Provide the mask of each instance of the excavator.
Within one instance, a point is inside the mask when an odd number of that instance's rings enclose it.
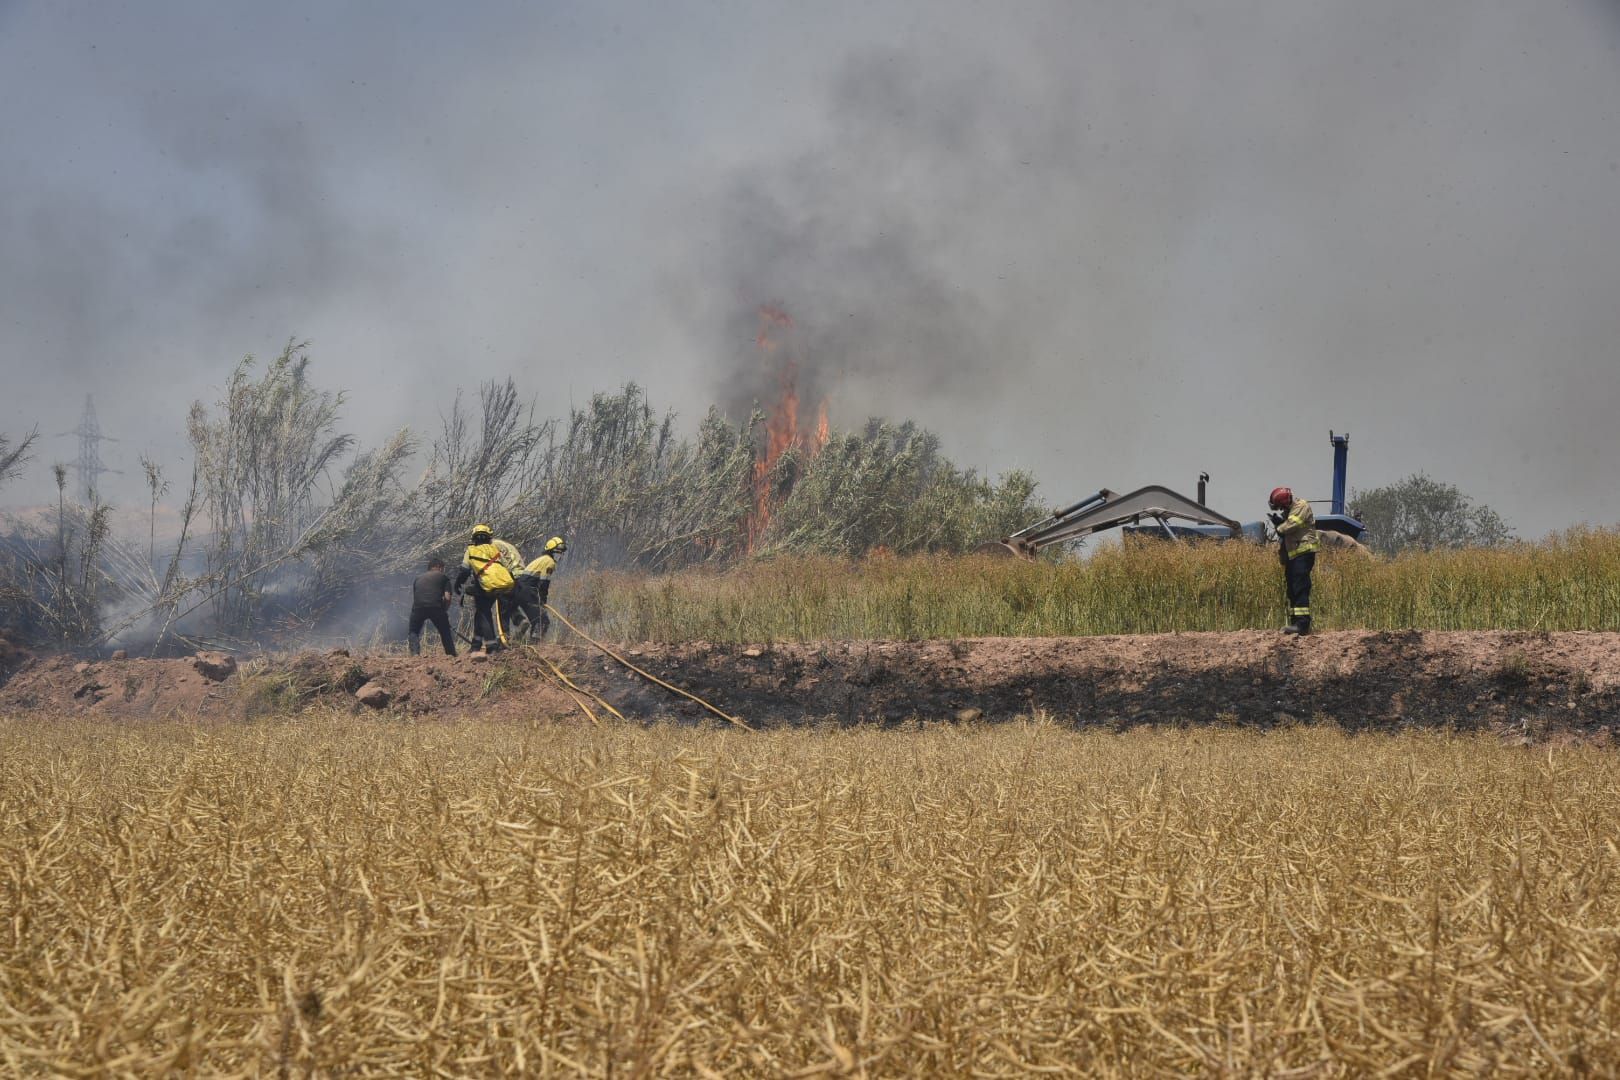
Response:
[[[1033,560],[1043,549],[1077,540],[1119,526],[1127,537],[1157,539],[1175,542],[1205,540],[1223,541],[1244,539],[1258,543],[1268,542],[1268,531],[1265,521],[1240,522],[1208,507],[1205,500],[1209,473],[1199,475],[1196,500],[1160,485],[1150,485],[1122,495],[1103,488],[982,550],[1003,551]],[[1367,551],[1362,542],[1366,526],[1345,509],[1349,435],[1329,432],[1334,458],[1331,500],[1318,500],[1329,504],[1330,512],[1316,516],[1316,525],[1325,543]]]

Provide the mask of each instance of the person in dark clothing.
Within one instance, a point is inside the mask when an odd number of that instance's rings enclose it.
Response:
[[[512,602],[508,607],[515,614],[522,613],[527,627],[522,631],[530,640],[544,636],[544,628],[549,625],[549,619],[545,614],[538,586],[538,579],[529,574],[520,574],[516,576]],[[509,637],[515,632],[509,620],[507,627]]]
[[[454,657],[456,653],[448,612],[451,595],[451,583],[445,572],[443,560],[435,558],[429,562],[427,571],[416,578],[413,584],[413,598],[409,624],[408,644],[411,655],[420,655],[420,640],[425,622],[431,622],[438,631],[446,654]]]

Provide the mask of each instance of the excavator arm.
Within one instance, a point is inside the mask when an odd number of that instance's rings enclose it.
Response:
[[[1084,537],[1100,531],[1149,519],[1158,521],[1169,539],[1176,538],[1169,522],[1176,520],[1227,528],[1234,539],[1242,535],[1242,524],[1163,486],[1151,485],[1123,495],[1104,489],[1002,540],[1002,545],[1017,554],[1033,559],[1042,548]]]

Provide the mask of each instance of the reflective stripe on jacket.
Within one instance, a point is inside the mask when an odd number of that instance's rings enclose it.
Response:
[[[1319,550],[1319,534],[1315,526],[1314,514],[1308,502],[1301,497],[1293,502],[1289,515],[1276,529],[1282,543],[1285,557],[1290,558]]]

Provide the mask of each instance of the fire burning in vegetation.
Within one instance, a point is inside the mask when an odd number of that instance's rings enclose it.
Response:
[[[772,478],[783,455],[791,449],[800,452],[807,460],[814,459],[829,437],[827,403],[824,397],[816,404],[814,425],[807,422],[801,428],[797,363],[783,346],[786,335],[794,328],[794,320],[781,306],[765,303],[758,310],[759,327],[755,341],[763,363],[775,368],[777,390],[774,398],[763,405],[765,420],[762,452],[755,462],[753,478],[753,511],[747,524],[747,551],[755,551],[770,523],[774,504],[784,493],[773,490]]]

